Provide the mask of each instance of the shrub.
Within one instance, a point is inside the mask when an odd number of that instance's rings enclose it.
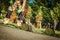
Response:
[[[53,35],[54,33],[52,29],[48,28],[49,29],[46,29],[44,33],[48,35]]]
[[[23,24],[21,28],[23,30],[28,31],[32,31],[32,26],[31,26],[27,24]]]

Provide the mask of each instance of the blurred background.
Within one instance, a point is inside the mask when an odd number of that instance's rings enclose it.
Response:
[[[27,31],[29,31],[37,33],[44,34],[52,36],[60,37],[60,0],[27,0],[26,3],[25,7],[26,9],[24,13],[26,13],[25,17],[24,15],[26,23],[23,23],[21,29]],[[14,0],[0,0],[0,24],[4,25],[2,22],[2,21],[6,16],[6,14],[8,10],[8,8],[11,4],[12,2],[12,4],[16,1]],[[8,26],[13,28],[17,28],[16,23],[11,23],[13,24],[7,24],[4,26]]]

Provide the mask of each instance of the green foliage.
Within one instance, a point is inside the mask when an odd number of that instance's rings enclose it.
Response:
[[[6,0],[0,0],[0,10],[5,9],[3,10],[8,10],[8,6],[10,5],[9,2],[9,0],[4,1]]]
[[[44,33],[48,35],[54,35],[54,33],[52,29],[46,29]]]
[[[22,24],[21,29],[26,31],[30,31],[31,33],[32,29],[32,26],[31,26],[27,24]]]
[[[32,32],[40,34],[44,34],[45,29],[44,31],[44,29],[39,29],[34,27],[33,29],[32,27]]]
[[[32,15],[32,10],[31,6],[28,5],[28,12],[26,14],[26,18],[30,19]]]
[[[60,39],[60,31],[55,30],[55,37],[59,37]]]
[[[51,20],[51,16],[49,12],[49,9],[45,7],[43,9],[43,18],[45,18],[47,20]]]
[[[28,29],[28,25],[24,24],[23,24],[21,28],[23,30],[27,31]]]
[[[17,24],[13,23],[9,23],[7,24],[6,25],[6,26],[14,28],[17,28]]]
[[[47,25],[48,22],[50,22],[50,24],[52,24],[53,25],[55,20],[57,23],[60,22],[60,0],[52,0],[51,3],[49,4],[48,0],[35,0],[36,2],[31,5],[27,1],[26,8],[28,9],[28,12],[26,13],[26,18],[27,18],[27,20],[30,19],[32,17],[36,18],[37,15],[39,15],[40,12],[42,16],[43,17],[42,24],[46,24]],[[9,4],[9,0],[0,0],[0,11],[2,11],[3,16],[2,17],[0,17],[1,18],[3,19],[5,16],[4,16],[4,10],[8,10],[8,8],[10,4]],[[47,35],[52,35],[53,33],[52,29],[47,29],[45,30],[45,34],[47,34]],[[28,25],[25,25],[24,23],[22,27],[23,30],[28,30]],[[9,27],[12,25],[13,27],[16,27],[16,25],[15,26],[13,24],[8,24]],[[37,32],[42,32],[41,30],[38,30]],[[42,6],[42,9],[40,8]],[[34,20],[35,21],[36,19]],[[2,10],[3,10],[3,11]],[[30,20],[29,20],[30,21]],[[36,31],[36,30],[35,30]]]

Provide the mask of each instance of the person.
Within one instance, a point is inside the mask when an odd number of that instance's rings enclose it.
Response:
[[[25,8],[26,2],[26,0],[18,0],[16,1],[18,9],[17,12],[18,17],[17,22],[18,27],[21,27],[22,26],[23,18],[23,12]]]
[[[6,18],[4,18],[3,23],[6,24],[9,22],[9,19],[12,12],[12,8],[13,7],[9,6],[8,11],[6,15]]]
[[[12,6],[12,8],[13,12],[11,14],[9,19],[11,19],[9,21],[13,23],[15,19],[17,19],[18,18],[15,10],[16,10],[17,5],[16,1]]]
[[[6,24],[10,21],[10,17],[13,11],[14,13],[15,9],[15,6],[14,5],[10,5],[8,9],[8,11],[6,15],[6,18],[4,18],[3,23]]]
[[[7,13],[6,18],[4,18],[4,22],[2,23],[7,24],[10,20],[10,18],[13,19],[13,16],[12,15],[14,15],[14,13],[17,7],[18,7],[18,10],[17,10],[18,12],[17,12],[18,17],[16,18],[17,20],[16,20],[17,21],[17,24],[18,26],[21,26],[21,25],[23,21],[22,21],[22,18],[23,18],[23,13],[22,12],[24,11],[25,8],[25,5],[26,5],[26,0],[15,0],[14,4],[13,5],[9,6],[9,8]],[[16,16],[16,13],[15,13],[15,16]],[[13,12],[13,13],[12,12]],[[15,18],[14,19],[15,19]]]

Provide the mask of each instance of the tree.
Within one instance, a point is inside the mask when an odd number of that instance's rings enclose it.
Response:
[[[40,28],[41,30],[42,25],[41,27],[42,19],[42,6],[39,7],[41,8],[39,8],[37,16],[36,16],[37,28]]]

